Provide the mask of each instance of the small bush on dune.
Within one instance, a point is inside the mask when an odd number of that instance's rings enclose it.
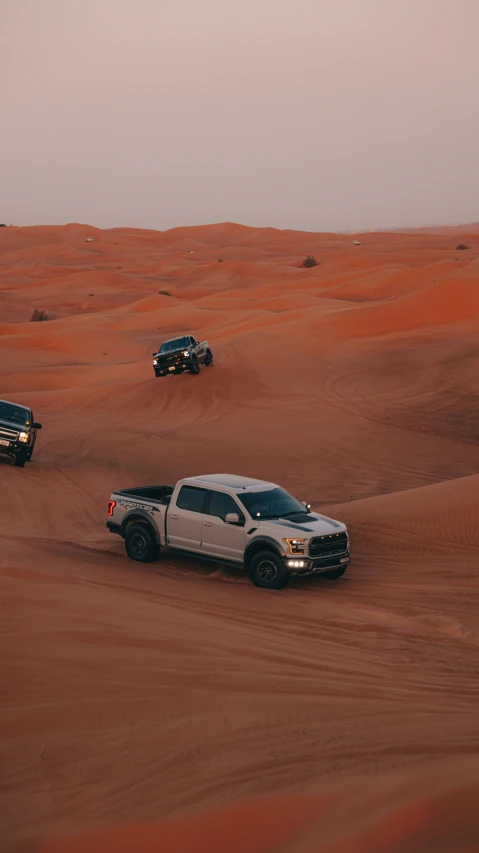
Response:
[[[31,322],[38,322],[45,321],[49,320],[49,318],[45,311],[40,309],[34,309],[30,319]]]
[[[161,290],[163,291],[159,291],[159,293],[160,295],[171,296],[171,293],[165,290]]]
[[[465,244],[459,244],[456,246],[456,250],[468,250],[469,248],[470,247]]]
[[[309,255],[303,260],[302,265],[303,268],[309,268],[314,267],[319,264],[318,263],[314,256],[310,255]]]
[[[224,262],[224,259],[222,258],[218,258],[218,263],[220,263]]]

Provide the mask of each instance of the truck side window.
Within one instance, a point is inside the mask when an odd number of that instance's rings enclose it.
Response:
[[[194,512],[202,512],[203,508],[206,490],[185,485],[181,487],[176,503],[178,508]]]
[[[237,513],[240,518],[240,521],[244,521],[244,516],[240,508],[234,499],[230,495],[220,492],[208,490],[207,493],[209,500],[204,511],[206,514],[218,517],[224,521],[227,514],[230,513]]]

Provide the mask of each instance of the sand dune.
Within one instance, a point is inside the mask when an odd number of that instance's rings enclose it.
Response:
[[[477,614],[479,423],[479,236],[477,228],[362,234],[357,248],[352,236],[258,229],[228,223],[158,232],[124,228],[104,231],[84,225],[0,229],[0,397],[28,404],[43,424],[33,462],[21,471],[0,457],[0,508],[2,624],[1,849],[50,853],[100,850],[185,853],[349,853],[477,850],[479,618]],[[144,568],[125,559],[122,542],[105,531],[106,506],[111,490],[129,485],[176,481],[180,476],[226,470],[280,482],[311,505],[348,522],[353,562],[341,582],[304,580],[275,595],[254,589],[240,571],[173,557]],[[162,339],[189,332],[211,341],[216,366],[198,375],[154,379],[150,357]],[[33,308],[43,308],[53,318],[46,323],[29,323]],[[302,270],[305,254],[315,254],[319,266]]]
[[[102,853],[107,849],[120,853],[133,853],[140,849],[146,853],[168,850],[172,853],[195,853],[199,850],[221,853],[226,850],[235,853],[328,853],[367,853],[372,850],[382,853],[432,853],[452,849],[458,853],[471,853],[476,850],[479,827],[476,805],[479,792],[478,769],[470,762],[458,769],[462,780],[455,784],[440,778],[435,774],[418,774],[401,782],[388,778],[370,782],[367,793],[358,784],[337,786],[331,791],[312,794],[265,797],[174,820],[104,829],[78,835],[67,834],[49,839],[41,847],[25,848],[43,853],[85,853]]]

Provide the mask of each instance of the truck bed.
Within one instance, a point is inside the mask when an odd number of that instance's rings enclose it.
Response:
[[[152,485],[154,486],[137,487],[128,489],[118,490],[113,493],[116,495],[133,496],[167,505],[175,488],[170,485]]]

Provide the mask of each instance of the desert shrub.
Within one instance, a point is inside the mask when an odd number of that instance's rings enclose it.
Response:
[[[468,250],[469,248],[470,247],[465,244],[459,244],[456,246],[456,250]]]
[[[218,258],[218,262],[220,263],[224,262],[224,259],[222,258]]]
[[[38,322],[45,321],[49,320],[49,318],[45,311],[40,309],[35,308],[33,312],[30,319],[31,322]]]
[[[171,296],[171,293],[165,290],[162,290],[158,292],[160,295]]]
[[[308,256],[303,260],[302,265],[303,268],[309,268],[314,267],[319,264],[318,263],[314,256],[310,255],[306,255]]]

